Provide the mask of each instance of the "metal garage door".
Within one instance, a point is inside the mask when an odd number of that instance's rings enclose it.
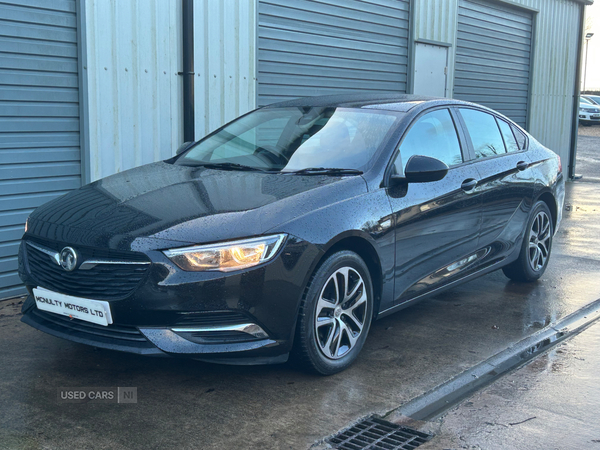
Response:
[[[77,17],[75,0],[32,0],[9,2],[3,0],[0,6],[0,298],[17,295],[24,292],[17,274],[17,251],[26,218],[34,208],[81,185],[80,163],[78,103]]]
[[[288,99],[313,95],[340,93],[350,90],[368,92],[406,92],[408,52],[409,0],[259,0],[258,85],[258,106]]]
[[[533,18],[531,13],[494,2],[478,0],[459,0],[459,9],[454,92],[454,98],[476,102],[497,110],[512,119],[523,127],[527,126],[529,87],[531,64]]]

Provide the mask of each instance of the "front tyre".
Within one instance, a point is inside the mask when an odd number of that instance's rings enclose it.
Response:
[[[362,348],[368,334],[373,314],[373,289],[369,270],[365,263],[356,253],[349,251],[340,251],[328,257],[313,275],[302,300],[296,333],[294,357],[303,367],[323,375],[330,375],[344,370],[354,362]]]
[[[546,203],[542,201],[538,201],[534,206],[526,230],[519,258],[515,261],[502,269],[505,275],[514,281],[529,282],[535,281],[541,277],[545,271],[549,260],[552,246],[553,236],[553,229],[552,216]]]

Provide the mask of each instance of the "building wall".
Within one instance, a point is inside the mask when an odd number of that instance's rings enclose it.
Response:
[[[26,2],[15,0],[1,2],[0,9],[0,299],[26,293],[17,272],[17,254],[26,219],[35,208],[81,185],[80,166],[80,142],[78,56],[77,30],[78,26],[77,5],[75,1],[48,2]]]
[[[85,34],[86,46],[84,72],[87,89],[89,134],[87,139],[89,147],[88,181],[92,181],[130,168],[171,157],[183,140],[182,117],[182,80],[178,73],[182,67],[181,0],[85,0]],[[224,123],[254,108],[256,104],[255,44],[256,40],[256,0],[194,0],[194,8],[196,140]]]
[[[414,0],[414,6],[413,23],[414,37],[415,41],[424,40],[437,42],[451,45],[448,55],[448,65],[447,92],[449,97],[453,91],[453,79],[457,30],[458,8],[458,0]]]
[[[573,97],[575,93],[575,78],[576,74],[579,25],[579,13],[582,6],[572,1],[558,0],[516,0],[512,3],[524,5],[539,11],[536,18],[535,30],[533,74],[532,79],[529,131],[543,144],[560,155],[566,170],[570,147],[572,122],[575,111],[573,111]]]
[[[582,67],[581,90],[600,92],[600,2],[596,1],[594,4],[586,8],[585,33],[593,33],[593,36],[584,47],[584,51],[582,61]],[[587,68],[587,74],[584,86],[584,74]],[[586,60],[587,53],[587,62]]]
[[[89,147],[89,182],[143,164],[170,157],[182,139],[181,96],[181,77],[177,74],[181,66],[181,0],[85,0],[85,28],[86,52],[84,56],[83,67],[87,88],[89,134],[87,139]]]
[[[580,4],[570,0],[506,0],[507,3],[538,11],[535,18],[534,57],[531,91],[530,117],[529,130],[539,141],[559,154],[565,166],[569,155],[573,109],[573,101],[577,55],[578,31]],[[453,44],[449,55],[449,65],[448,92],[453,92],[454,56],[456,45],[456,39],[458,0],[419,0],[415,2],[415,10],[413,27],[415,40],[423,39]]]
[[[84,181],[94,180],[116,172],[171,156],[182,140],[181,76],[177,75],[181,68],[181,0],[84,0],[86,51],[84,55],[83,70],[87,88],[89,135],[87,139],[88,165],[84,170]],[[257,87],[257,0],[194,0],[195,28],[195,108],[196,140],[232,119],[256,107]],[[569,0],[508,0],[506,2],[538,10],[536,17],[535,53],[531,89],[530,130],[541,142],[559,153],[565,162],[568,158],[576,58],[579,4]],[[453,92],[458,0],[415,0],[412,28],[415,40],[435,41],[451,45],[448,60],[448,96]]]
[[[256,74],[257,10],[257,0],[194,0],[194,55],[196,76],[195,81],[195,138],[199,139],[234,118],[256,108]]]

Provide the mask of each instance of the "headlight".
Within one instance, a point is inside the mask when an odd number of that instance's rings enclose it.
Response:
[[[285,239],[285,233],[268,236],[221,243],[175,249],[164,251],[164,254],[178,266],[185,271],[219,271],[226,272],[248,268],[268,261],[274,257]]]
[[[598,113],[599,111],[598,109],[594,108],[583,108],[582,107],[583,111],[590,113]]]

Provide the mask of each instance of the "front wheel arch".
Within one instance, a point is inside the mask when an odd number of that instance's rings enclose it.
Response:
[[[373,244],[363,236],[355,234],[339,236],[328,243],[325,251],[311,272],[311,276],[331,254],[344,250],[348,250],[357,253],[365,262],[369,270],[373,286],[374,301],[373,318],[377,317],[380,307],[383,289],[383,280],[381,260]]]

